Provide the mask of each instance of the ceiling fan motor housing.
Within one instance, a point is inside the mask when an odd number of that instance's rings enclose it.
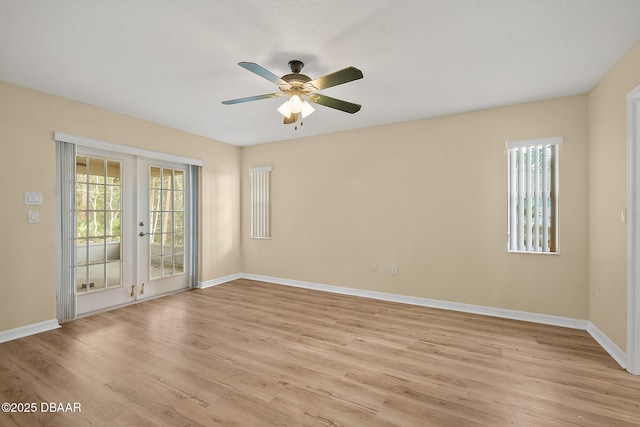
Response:
[[[304,67],[304,63],[302,61],[298,60],[293,60],[289,61],[288,65],[293,73],[300,73],[302,68]]]

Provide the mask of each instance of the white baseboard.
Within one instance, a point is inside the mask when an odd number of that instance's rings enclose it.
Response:
[[[626,354],[590,321],[586,320],[550,315],[475,305],[386,293],[382,292],[349,288],[316,283],[243,273],[241,278],[260,281],[289,286],[323,291],[382,300],[428,307],[503,318],[569,328],[587,331],[611,356],[624,370],[626,364]]]
[[[0,331],[0,343],[5,342],[43,332],[55,329],[60,327],[60,326],[56,318],[51,320],[45,321],[12,329],[4,331]]]
[[[252,274],[243,274],[242,278],[290,286],[324,291],[355,296],[408,304],[455,311],[518,320],[582,330],[586,330],[589,322],[585,320],[513,310],[439,300],[380,292],[335,286],[294,280],[284,279]]]
[[[227,282],[243,278],[243,273],[237,273],[235,274],[229,275],[222,277],[210,280],[203,282],[198,282],[197,288],[203,289],[206,288],[219,285]]]
[[[627,361],[626,353],[623,351],[610,339],[594,324],[590,321],[586,330],[600,345],[604,350],[608,352],[615,361],[624,369],[626,369],[626,359]]]

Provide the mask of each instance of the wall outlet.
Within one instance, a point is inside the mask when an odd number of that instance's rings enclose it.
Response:
[[[396,275],[398,274],[398,270],[397,265],[392,265],[391,269],[391,273],[392,275]]]
[[[370,271],[373,272],[377,272],[378,270],[378,268],[376,263],[372,263],[370,266]]]

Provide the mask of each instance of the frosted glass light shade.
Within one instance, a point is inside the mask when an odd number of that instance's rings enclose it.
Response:
[[[311,105],[310,103],[305,100],[305,101],[302,102],[301,110],[301,114],[303,118],[305,118],[309,115],[315,111],[315,110]]]
[[[289,107],[289,101],[286,101],[277,109],[281,114],[287,118],[290,118],[292,113],[292,112]]]
[[[298,95],[293,95],[288,102],[289,104],[289,110],[293,113],[300,113],[302,109],[302,101]]]

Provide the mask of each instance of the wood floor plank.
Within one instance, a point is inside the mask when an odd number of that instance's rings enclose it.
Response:
[[[0,426],[160,425],[177,426],[623,426],[640,425],[640,379],[621,370],[612,358],[584,331],[328,293],[241,279],[211,288],[180,293],[65,323],[60,329],[0,344],[0,401],[17,403],[68,402],[81,402],[82,412],[0,413]]]

